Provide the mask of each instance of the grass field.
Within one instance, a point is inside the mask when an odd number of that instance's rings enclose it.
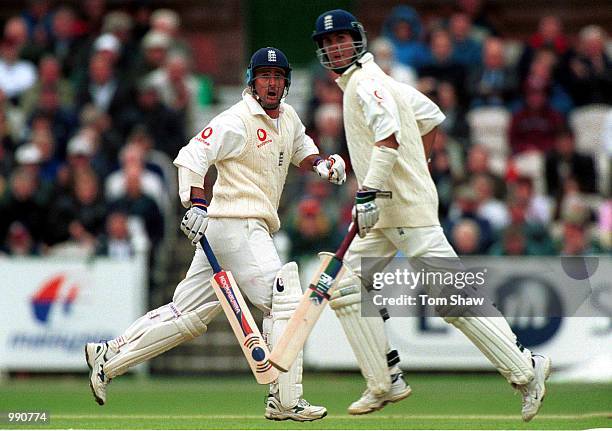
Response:
[[[0,384],[0,412],[47,410],[51,418],[49,425],[16,426],[2,422],[0,428],[154,429],[478,429],[578,429],[612,427],[612,385],[550,384],[546,400],[538,417],[526,425],[520,418],[520,399],[498,375],[407,375],[414,392],[412,396],[400,403],[388,406],[380,412],[363,416],[348,416],[345,408],[359,396],[363,388],[360,376],[353,374],[320,374],[306,373],[304,389],[306,397],[311,402],[325,405],[330,413],[323,420],[310,423],[274,422],[263,419],[265,388],[257,385],[250,376],[228,377],[158,378],[145,379],[130,377],[119,378],[110,385],[108,404],[100,408],[91,397],[86,377],[22,379],[7,380]]]

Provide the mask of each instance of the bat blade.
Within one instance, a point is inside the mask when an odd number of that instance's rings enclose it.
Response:
[[[274,367],[283,372],[288,371],[302,349],[307,339],[319,318],[331,294],[335,290],[338,281],[342,276],[344,269],[341,260],[329,255],[323,255],[320,267],[308,288],[303,295],[297,308],[287,323],[285,330],[276,344],[270,356],[270,361]]]
[[[267,385],[277,379],[279,372],[272,365],[269,359],[270,352],[247,306],[235,280],[231,272],[222,270],[214,275],[211,283],[221,305],[251,369],[258,383]]]

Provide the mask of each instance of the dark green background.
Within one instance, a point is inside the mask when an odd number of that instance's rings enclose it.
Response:
[[[300,1],[264,0],[245,0],[246,17],[247,50],[250,54],[261,47],[272,46],[282,50],[288,57],[290,62],[293,66],[304,66],[315,60],[315,46],[311,39],[315,21],[320,14],[328,10],[341,8],[353,12],[354,0],[308,0]]]

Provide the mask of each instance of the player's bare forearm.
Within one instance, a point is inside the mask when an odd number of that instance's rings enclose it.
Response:
[[[312,167],[317,160],[321,157],[319,154],[311,154],[303,159],[300,163],[300,167],[304,167],[304,166],[308,167]]]
[[[190,195],[191,199],[197,198],[198,199],[206,199],[205,193],[203,188],[196,187],[192,186],[191,189],[191,193]]]
[[[422,136],[422,140],[424,148],[426,159],[426,161],[430,159],[433,146],[436,136],[438,128],[436,125],[430,132],[429,131],[426,135]]]

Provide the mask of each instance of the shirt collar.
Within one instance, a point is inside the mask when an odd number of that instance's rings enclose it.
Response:
[[[247,87],[242,93],[242,97],[248,107],[249,111],[252,115],[263,115],[270,118],[262,107],[252,94],[251,90]],[[281,102],[279,112],[282,114],[284,111],[284,102]]]
[[[361,57],[343,73],[336,80],[336,81],[340,88],[344,91],[352,74],[359,68],[366,67],[366,68],[370,66],[370,64],[374,64],[374,60],[373,55],[369,52],[367,52]]]

